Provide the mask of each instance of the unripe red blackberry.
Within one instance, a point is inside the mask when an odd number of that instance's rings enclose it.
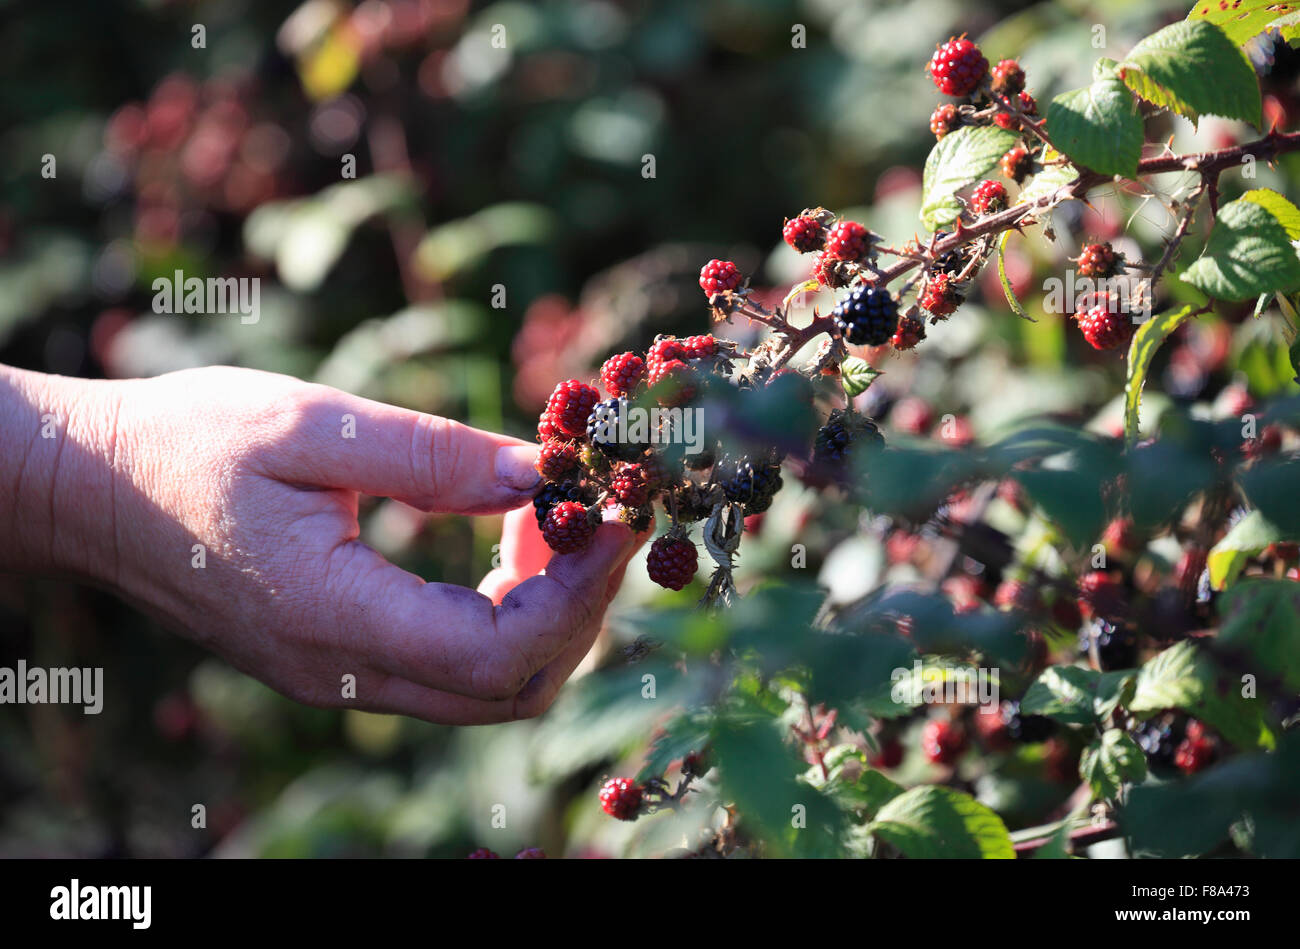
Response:
[[[930,118],[930,129],[938,141],[961,126],[960,114],[956,106],[950,103],[945,103],[936,107]]]
[[[1175,766],[1189,776],[1202,770],[1211,763],[1215,755],[1215,747],[1213,742],[1202,735],[1191,736],[1189,722],[1189,734],[1176,749],[1174,760]]]
[[[713,766],[712,757],[708,748],[702,751],[691,751],[684,757],[681,767],[682,774],[697,777],[703,777]]]
[[[548,481],[560,481],[577,474],[580,466],[579,452],[571,442],[549,439],[542,444],[535,467],[542,478]]]
[[[562,554],[580,551],[589,546],[595,533],[595,526],[590,520],[587,508],[582,504],[572,501],[562,501],[554,506],[546,516],[542,529],[543,538],[551,549]]]
[[[629,778],[614,778],[606,782],[599,793],[600,804],[605,813],[619,820],[633,820],[638,816],[643,798],[643,787]]]
[[[1127,598],[1125,586],[1106,572],[1098,570],[1087,573],[1077,582],[1078,596],[1077,605],[1084,618],[1089,619],[1096,617],[1111,620],[1122,618]]]
[[[894,348],[899,351],[907,351],[913,349],[924,339],[926,334],[924,322],[913,316],[906,316],[899,319],[898,327],[890,341]]]
[[[831,256],[828,251],[823,251],[818,257],[813,272],[814,277],[821,286],[832,288],[840,288],[848,285],[852,275],[844,266],[843,262]]]
[[[1085,338],[1095,349],[1103,351],[1112,350],[1126,345],[1133,335],[1135,328],[1128,314],[1110,311],[1111,299],[1109,293],[1101,292],[1092,295],[1087,307],[1074,314],[1075,321]]]
[[[580,438],[585,435],[588,417],[599,399],[599,393],[595,388],[572,379],[558,385],[548,400],[546,412],[558,433],[573,438]]]
[[[681,341],[688,359],[701,359],[713,356],[717,351],[717,340],[710,334],[703,334],[689,337]]]
[[[1038,590],[1035,586],[1018,579],[1005,579],[999,584],[994,596],[994,604],[998,609],[1022,612],[1036,612],[1041,606],[1041,599]]]
[[[681,406],[695,397],[698,385],[698,374],[690,365],[681,360],[672,360],[665,362],[656,362],[651,365],[648,378],[648,382],[651,393],[661,406],[670,407]]]
[[[484,848],[478,848],[467,855],[467,859],[500,859],[499,855],[490,849]]]
[[[626,508],[638,509],[643,507],[649,502],[649,489],[637,472],[630,473],[625,471],[615,477],[610,483],[610,492],[618,503]]]
[[[1174,580],[1177,587],[1189,599],[1196,594],[1201,576],[1206,569],[1207,559],[1207,551],[1201,546],[1190,546],[1183,553],[1175,569]]]
[[[904,748],[896,737],[887,737],[880,740],[878,749],[868,757],[868,764],[872,767],[878,769],[894,769],[902,762],[904,755]]]
[[[539,418],[537,429],[538,442],[543,442],[549,439],[562,438],[566,437],[555,424],[553,417],[547,411],[543,411]]]
[[[683,361],[690,358],[683,341],[672,337],[666,337],[656,341],[647,352],[645,361],[648,370],[653,369],[655,365],[675,360]]]
[[[514,859],[546,859],[547,856],[542,848],[526,848],[520,851],[515,855]]]
[[[964,37],[955,37],[938,47],[926,69],[936,86],[943,94],[958,97],[970,95],[988,74],[989,63],[977,46]]]
[[[1108,555],[1122,559],[1132,555],[1138,548],[1139,540],[1135,526],[1131,518],[1116,518],[1109,522],[1102,535],[1102,543]]]
[[[849,262],[859,261],[866,253],[871,241],[871,234],[862,224],[852,221],[842,221],[832,228],[826,242],[826,252],[831,258]]]
[[[669,589],[678,591],[684,588],[694,578],[698,565],[698,553],[694,544],[684,537],[667,534],[660,537],[653,542],[647,558],[647,573],[654,582]]]
[[[1079,276],[1090,278],[1102,278],[1114,276],[1119,272],[1122,258],[1116,254],[1108,241],[1083,246],[1077,261],[1076,269]]]
[[[625,352],[608,359],[603,365],[600,372],[601,383],[610,395],[617,397],[630,395],[645,377],[646,371],[646,361],[634,352]]]
[[[925,725],[922,735],[922,747],[927,759],[938,764],[952,764],[966,748],[967,742],[965,732],[950,721],[942,719],[932,719]]]
[[[712,297],[718,294],[735,290],[742,284],[743,276],[733,262],[714,259],[705,265],[700,271],[699,284],[708,297]]]
[[[927,281],[925,289],[918,301],[921,307],[937,317],[946,317],[955,311],[962,301],[962,297],[956,289],[954,281],[948,274],[941,272],[932,272]]]
[[[1005,186],[1000,182],[989,179],[981,182],[974,191],[970,204],[975,213],[980,215],[996,213],[1005,209],[1008,205],[1008,196]]]
[[[1032,160],[1027,149],[1022,146],[1016,146],[1009,150],[999,161],[1003,176],[1019,184],[1023,182],[1032,167]]]
[[[993,92],[1005,96],[1014,96],[1025,89],[1025,72],[1015,59],[1005,59],[998,62],[991,72],[991,87]]]
[[[821,250],[825,240],[825,228],[814,218],[807,215],[802,215],[786,221],[783,228],[783,238],[788,245],[801,253],[809,253]]]

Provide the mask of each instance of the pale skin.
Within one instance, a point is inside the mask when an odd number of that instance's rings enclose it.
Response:
[[[400,714],[446,724],[483,724],[532,717],[544,711],[592,645],[629,560],[643,540],[618,523],[603,523],[587,551],[554,555],[540,538],[530,501],[538,486],[535,446],[448,420],[371,401],[281,375],[224,367],[187,370],[144,380],[92,381],[0,368],[0,570],[63,574],[101,585],[289,697],[306,704]],[[505,513],[499,565],[474,589],[426,581],[392,564],[357,539],[359,495],[393,498],[428,512],[480,515]],[[342,697],[345,675],[355,676],[356,699]],[[348,415],[354,419],[355,438],[343,437]],[[205,567],[195,567],[195,545],[202,545]]]

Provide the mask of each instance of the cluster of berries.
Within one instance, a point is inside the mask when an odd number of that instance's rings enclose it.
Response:
[[[1168,771],[1175,768],[1185,774],[1191,775],[1203,770],[1218,757],[1218,745],[1203,723],[1193,718],[1181,723],[1176,716],[1168,716],[1151,720],[1137,727],[1135,731],[1135,738],[1152,767]]]

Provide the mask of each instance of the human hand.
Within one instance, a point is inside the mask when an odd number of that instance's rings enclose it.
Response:
[[[604,524],[587,551],[553,556],[542,540],[528,503],[537,485],[534,445],[274,374],[231,368],[204,368],[128,382],[81,383],[65,419],[70,447],[59,450],[50,490],[53,564],[108,585],[154,615],[284,694],[307,704],[397,713],[448,724],[490,723],[532,716],[544,710],[590,647],[639,539],[619,523]],[[360,493],[394,498],[423,510],[467,514],[507,514],[499,567],[486,577],[479,591],[424,580],[389,563],[358,539],[358,498]],[[345,697],[345,676],[355,676],[355,698]]]

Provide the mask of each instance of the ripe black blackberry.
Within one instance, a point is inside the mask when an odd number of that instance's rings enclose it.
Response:
[[[1015,741],[1027,743],[1039,743],[1051,737],[1055,730],[1055,723],[1048,717],[1037,715],[1021,715],[1019,702],[1009,701],[1002,703],[1001,714],[1009,736]]]
[[[1098,659],[1102,670],[1111,670],[1131,668],[1137,665],[1138,653],[1137,635],[1132,628],[1124,624],[1117,625],[1099,618],[1079,633],[1079,651],[1084,654],[1088,654],[1095,639]]]
[[[1176,728],[1173,723],[1153,720],[1139,727],[1135,735],[1136,741],[1146,755],[1149,764],[1173,768],[1177,750],[1183,739],[1182,728]]]
[[[879,346],[889,342],[897,329],[899,309],[897,301],[887,289],[859,286],[837,304],[831,314],[843,336],[848,342],[857,345]]]
[[[533,499],[533,504],[539,528],[543,526],[546,518],[552,508],[563,501],[573,501],[588,505],[595,502],[595,493],[585,485],[577,482],[546,483]]]
[[[813,464],[820,467],[838,466],[846,460],[852,447],[859,444],[869,446],[884,446],[884,439],[874,422],[859,413],[836,409],[832,411],[826,424],[819,429],[814,443]]]
[[[587,435],[592,444],[609,457],[625,461],[631,461],[639,457],[645,449],[645,445],[632,442],[624,439],[625,432],[620,431],[619,420],[627,412],[627,399],[615,398],[597,403],[588,418],[586,429]]]
[[[772,499],[781,488],[781,465],[753,461],[747,457],[723,463],[718,482],[727,498],[733,502],[744,504],[746,513],[760,513],[771,507]]]

